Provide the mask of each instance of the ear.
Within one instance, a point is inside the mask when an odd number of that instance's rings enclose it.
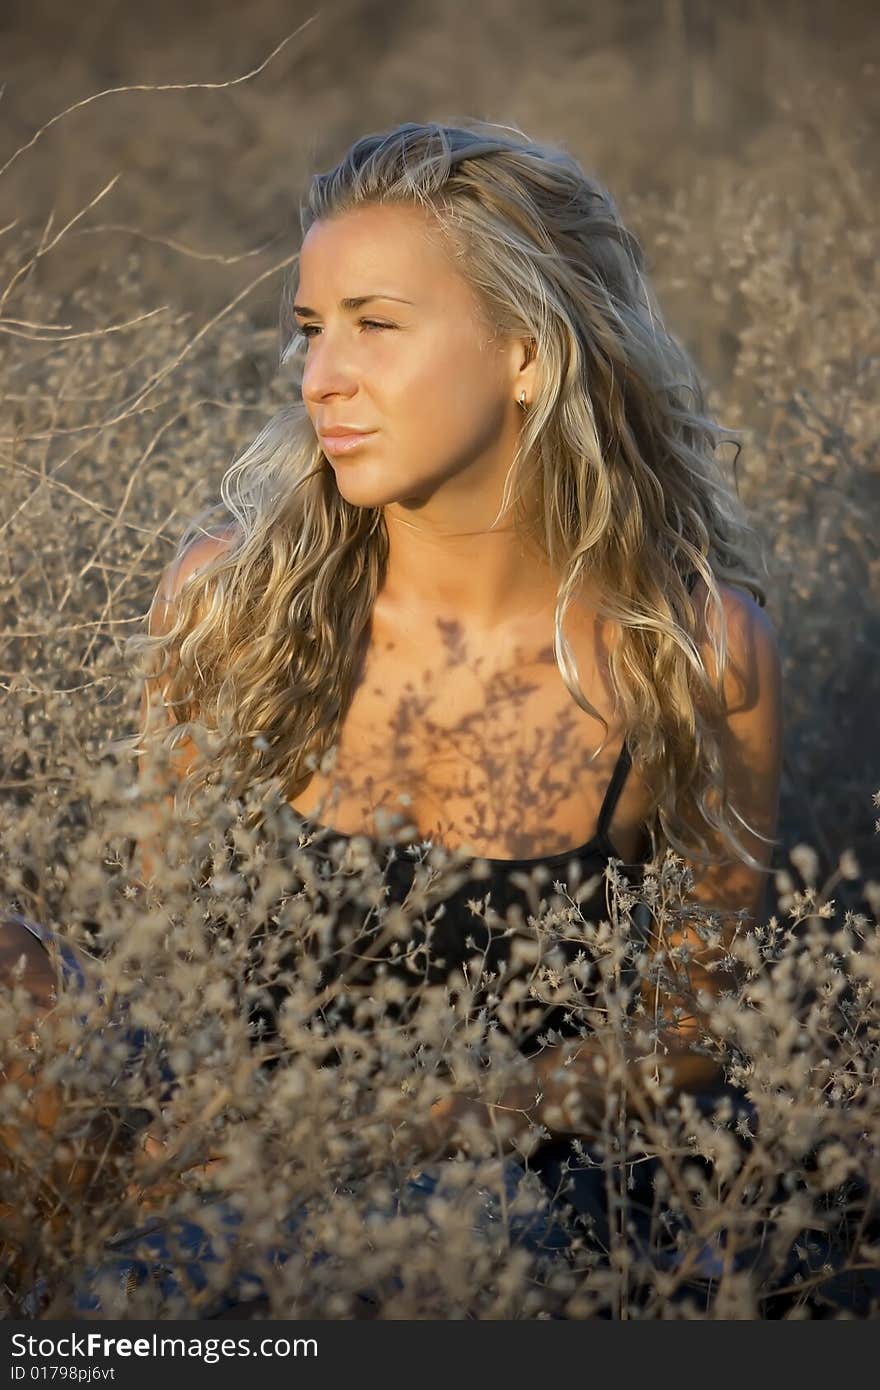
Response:
[[[537,345],[535,339],[530,337],[518,337],[511,340],[509,360],[511,369],[511,392],[513,400],[518,401],[522,392],[525,391],[527,404],[531,405],[535,398],[538,382]]]

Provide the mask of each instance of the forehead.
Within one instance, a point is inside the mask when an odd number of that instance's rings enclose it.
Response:
[[[433,221],[423,209],[409,205],[369,205],[313,222],[302,243],[299,260],[299,297],[318,308],[317,298],[326,298],[334,304],[343,297],[377,292],[399,293],[411,299],[424,298],[428,289],[440,281],[447,292],[455,280],[463,283]]]

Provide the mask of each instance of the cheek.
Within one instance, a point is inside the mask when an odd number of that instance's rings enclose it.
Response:
[[[487,432],[501,427],[504,417],[504,391],[494,361],[470,341],[445,337],[433,342],[427,351],[405,356],[394,387],[400,409],[399,419],[406,421],[406,427],[424,433],[429,426],[433,438],[447,440],[483,437]]]

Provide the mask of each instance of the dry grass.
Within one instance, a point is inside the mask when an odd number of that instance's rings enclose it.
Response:
[[[534,994],[494,1004],[475,979],[473,993],[411,989],[414,1013],[406,1034],[382,1019],[382,990],[356,998],[355,1027],[339,1035],[340,1065],[330,1067],[312,1016],[334,917],[348,899],[399,941],[442,894],[447,865],[425,862],[425,893],[386,919],[374,863],[321,878],[282,803],[229,803],[220,782],[197,806],[193,825],[169,829],[160,881],[146,896],[133,884],[129,853],[144,820],[133,771],[111,742],[134,726],[139,691],[122,658],[123,637],[142,624],[156,578],[189,514],[212,498],[225,465],[287,396],[272,329],[254,329],[248,299],[292,259],[285,254],[203,322],[154,301],[138,255],[102,262],[61,303],[41,285],[41,260],[62,255],[77,220],[33,232],[13,223],[0,235],[0,683],[0,904],[53,929],[87,953],[92,986],[62,990],[35,1036],[22,1029],[26,998],[7,989],[0,1002],[4,1095],[2,1305],[6,1315],[70,1316],[86,1271],[108,1261],[110,1241],[155,1216],[207,1225],[234,1210],[247,1237],[187,1297],[109,1272],[102,1294],[108,1316],[190,1316],[212,1310],[241,1271],[265,1274],[269,1316],[364,1317],[364,1288],[377,1294],[367,1314],[385,1317],[791,1317],[875,1315],[880,1287],[877,1052],[880,876],[868,870],[875,831],[867,805],[852,810],[844,743],[829,736],[849,716],[875,752],[877,597],[877,400],[869,391],[878,335],[872,190],[844,144],[800,153],[836,175],[794,195],[782,176],[791,152],[775,149],[780,171],[726,190],[634,199],[631,214],[669,289],[713,305],[734,360],[713,405],[746,435],[740,486],[773,546],[773,618],[785,646],[787,747],[777,912],[763,927],[727,942],[740,982],[714,1009],[702,1045],[750,1099],[752,1121],[664,1098],[625,1119],[614,1052],[629,1035],[656,1049],[656,1019],[621,1009],[619,966],[659,970],[627,930],[635,902],[617,880],[613,924],[583,924],[575,907],[536,910],[528,933],[539,945]],[[371,1221],[418,1161],[411,1136],[449,1080],[502,1084],[516,1073],[515,1032],[546,990],[564,990],[608,1038],[607,1106],[585,1163],[597,1162],[610,1223],[606,1233],[558,1217],[573,1239],[565,1256],[536,1260],[516,1245],[497,1129],[460,1136],[472,1163],[443,1164],[461,1190]],[[642,895],[661,929],[686,913],[688,872],[672,858],[649,875]],[[285,968],[290,995],[274,1036],[253,1038],[254,1011]],[[581,980],[554,968],[557,932],[582,932],[589,970]],[[646,1251],[629,1230],[648,1160],[656,1166]],[[283,1220],[305,1205],[309,1215],[285,1264],[271,1261]],[[497,1193],[497,1220],[479,1224],[480,1190]],[[833,93],[824,93],[822,139],[834,141]],[[144,1030],[135,1063],[126,1029]],[[850,843],[835,842],[834,826],[854,825]],[[112,179],[89,202],[91,210],[110,198]],[[269,919],[276,928],[261,945],[253,935]]]

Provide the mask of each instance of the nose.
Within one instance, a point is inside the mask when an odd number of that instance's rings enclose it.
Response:
[[[356,394],[358,387],[357,377],[350,364],[346,363],[344,351],[339,345],[335,346],[322,332],[321,339],[310,341],[302,372],[302,393],[304,401],[316,405],[335,395],[347,398]]]

